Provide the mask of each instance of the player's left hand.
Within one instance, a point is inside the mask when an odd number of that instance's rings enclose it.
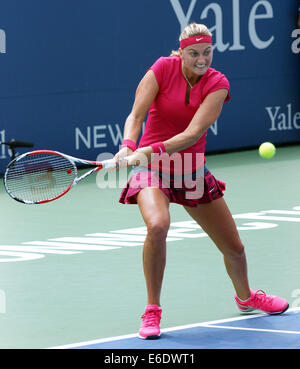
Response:
[[[147,146],[147,147],[140,148],[135,151],[130,155],[126,158],[127,164],[129,166],[142,166],[147,167],[151,161],[151,155],[153,152],[153,150],[151,146]]]

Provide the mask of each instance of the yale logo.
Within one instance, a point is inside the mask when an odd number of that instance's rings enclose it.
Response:
[[[293,111],[291,102],[285,106],[284,107],[280,106],[269,107],[265,107],[271,122],[270,131],[300,129],[300,112],[296,111],[298,112]]]
[[[199,15],[200,21],[205,21],[208,17],[209,13],[213,13],[215,17],[215,25],[209,29],[211,32],[215,32],[215,42],[214,46],[219,52],[245,50],[246,48],[245,44],[242,44],[246,41],[241,39],[241,24],[248,24],[248,36],[251,43],[256,49],[266,49],[274,42],[274,35],[270,34],[263,37],[259,32],[258,24],[262,21],[264,22],[274,18],[273,8],[271,2],[266,0],[261,0],[254,2],[247,16],[249,19],[243,19],[240,10],[241,0],[230,0],[232,1],[227,1],[223,8],[219,3],[211,2],[204,7]],[[197,0],[190,0],[190,3],[186,13],[184,11],[179,0],[169,0],[172,6],[180,25],[181,31],[192,19],[196,19],[195,8],[197,4]],[[223,36],[223,25],[225,9],[231,9],[232,15],[232,27],[231,42],[225,42],[224,40],[227,35]]]

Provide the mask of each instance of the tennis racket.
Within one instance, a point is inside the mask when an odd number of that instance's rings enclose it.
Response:
[[[64,195],[76,184],[88,176],[104,168],[116,168],[116,163],[114,159],[106,160],[99,162],[79,159],[56,151],[46,150],[38,150],[22,154],[10,162],[4,174],[4,183],[7,193],[15,200],[27,204],[37,204],[46,203],[57,199]],[[78,177],[78,169],[76,164],[94,167],[82,175]]]

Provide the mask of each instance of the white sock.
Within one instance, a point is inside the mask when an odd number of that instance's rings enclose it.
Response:
[[[248,299],[244,300],[243,300],[238,297],[238,299],[242,302],[247,302],[251,297],[251,295]]]

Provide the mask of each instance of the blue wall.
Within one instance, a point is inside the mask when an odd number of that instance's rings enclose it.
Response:
[[[294,0],[121,0],[9,0],[0,2],[0,141],[14,139],[35,142],[35,149],[44,148],[53,149],[87,159],[95,159],[99,153],[106,152],[116,153],[120,143],[124,122],[132,105],[136,86],[147,68],[161,55],[168,56],[171,50],[178,48],[178,37],[183,26],[192,21],[207,24],[214,34],[215,49],[213,67],[226,74],[231,84],[231,101],[225,104],[221,117],[208,132],[207,152],[256,146],[263,141],[270,140],[277,144],[300,141],[300,32],[292,36],[292,32],[296,27],[298,1]],[[6,146],[0,148],[0,173],[10,160]],[[27,149],[18,149],[19,154]]]

